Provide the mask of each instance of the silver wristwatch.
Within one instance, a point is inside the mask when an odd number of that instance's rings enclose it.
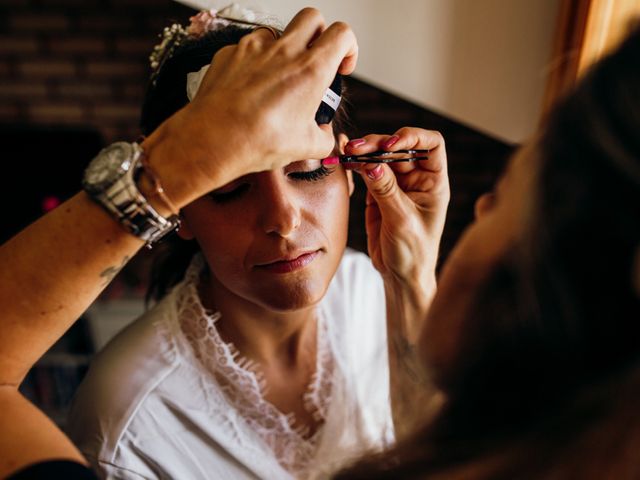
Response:
[[[117,142],[103,149],[90,163],[85,171],[82,184],[84,189],[90,197],[104,208],[121,223],[126,230],[145,241],[149,245],[155,242],[179,226],[179,218],[175,215],[166,218],[159,214],[148,202],[139,190],[136,183],[137,177],[142,168],[141,157],[144,151],[137,143]]]

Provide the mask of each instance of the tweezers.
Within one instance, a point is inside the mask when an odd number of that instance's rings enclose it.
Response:
[[[381,163],[404,162],[408,162],[428,159],[429,149],[417,149],[415,150],[399,150],[394,152],[384,151],[377,151],[360,155],[339,155],[340,163]]]

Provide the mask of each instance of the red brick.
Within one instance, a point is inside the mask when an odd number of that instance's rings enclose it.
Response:
[[[78,98],[89,99],[110,97],[113,93],[111,86],[107,83],[99,83],[92,81],[88,81],[84,82],[62,82],[57,85],[55,92],[58,96],[69,98]]]
[[[68,38],[54,38],[50,39],[48,44],[52,53],[57,54],[81,54],[104,55],[108,48],[107,45],[106,39],[91,37],[72,37]]]
[[[115,40],[116,50],[119,57],[124,55],[135,56],[141,56],[148,57],[156,44],[159,43],[159,38],[151,38],[147,37],[145,38],[123,38]]]
[[[7,121],[14,121],[21,117],[23,112],[19,106],[15,104],[11,104],[2,102],[0,105],[0,120]]]
[[[98,122],[105,120],[124,122],[130,122],[135,125],[138,120],[140,115],[140,106],[127,104],[114,104],[110,105],[101,105],[95,106],[93,110],[94,116]]]
[[[76,65],[71,61],[55,60],[31,61],[27,61],[21,62],[18,67],[19,72],[26,76],[35,77],[71,77],[77,75],[77,70]]]
[[[144,77],[146,68],[142,62],[113,61],[103,60],[91,60],[86,63],[86,74],[90,77],[115,78],[116,77],[133,77],[137,78]]]
[[[10,17],[9,24],[12,29],[19,31],[31,32],[54,31],[68,30],[70,25],[69,19],[66,16],[57,14],[17,14]]]
[[[34,53],[38,51],[38,43],[36,39],[32,37],[18,37],[0,36],[0,54],[10,54],[21,55]]]
[[[83,30],[98,31],[104,32],[109,31],[134,30],[134,20],[131,16],[123,15],[117,15],[113,14],[108,16],[104,15],[84,16],[78,18],[78,27]]]
[[[34,98],[32,97],[45,97],[48,92],[46,85],[44,83],[20,82],[11,81],[13,82],[4,82],[0,83],[0,98],[7,99],[15,99],[18,97]]]
[[[7,61],[0,61],[0,77],[5,77],[3,78],[9,77],[13,72],[12,64]]]
[[[170,26],[174,23],[188,24],[188,17],[182,18],[175,18],[169,19],[163,16],[154,16],[148,17],[145,20],[147,30],[151,32],[156,32],[160,35],[165,27]]]
[[[60,103],[55,104],[49,103],[50,104],[32,105],[29,106],[29,116],[32,121],[43,123],[78,123],[83,122],[86,118],[85,109],[81,106],[76,104]]]
[[[121,86],[121,93],[124,98],[133,100],[142,101],[146,87],[146,83],[141,82],[137,83],[126,84]]]

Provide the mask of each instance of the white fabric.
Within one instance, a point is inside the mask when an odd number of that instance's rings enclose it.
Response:
[[[187,75],[186,87],[188,100],[193,101],[199,89],[201,83],[204,77],[210,66],[209,63],[196,72],[189,72]]]
[[[325,478],[342,465],[365,453],[389,445],[394,439],[389,401],[384,292],[381,279],[365,255],[347,250],[318,310],[318,348],[317,371],[305,397],[306,405],[325,424],[309,439],[292,424],[292,420],[263,399],[261,381],[254,368],[219,338],[214,326],[219,315],[208,315],[188,291],[196,292],[192,273],[155,307],[120,334],[97,356],[74,401],[70,424],[70,435],[96,468],[107,478],[254,479]],[[231,366],[228,375],[221,375],[220,362]],[[229,389],[231,382],[243,385],[241,389]]]

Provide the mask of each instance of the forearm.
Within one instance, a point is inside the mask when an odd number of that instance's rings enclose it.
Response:
[[[0,386],[0,443],[0,478],[4,478],[21,467],[41,461],[45,458],[70,460],[81,463],[86,463],[81,454],[68,438],[60,431],[48,417],[13,388],[8,386]]]
[[[49,348],[84,311],[128,260],[139,250],[143,242],[127,232],[84,193],[80,193],[28,227],[0,248],[0,302],[2,306],[0,348],[0,385],[18,385],[34,362]]]
[[[0,248],[0,304],[2,308],[0,319],[0,385],[18,385],[34,362],[54,343],[85,310],[133,255],[143,246],[143,241],[128,232],[85,193],[78,194],[28,227]],[[227,180],[226,176],[235,175],[231,168],[210,168],[216,162],[211,152],[202,161],[210,167],[205,176],[194,163],[193,156],[206,154],[189,144],[180,131],[180,117],[176,117],[162,125],[142,144],[149,161],[173,204],[180,208]],[[150,203],[161,215],[168,216],[172,212],[152,194],[143,174],[137,186]],[[190,170],[186,172],[184,165],[188,165]]]
[[[422,281],[406,282],[395,279],[385,279],[385,290],[387,314],[388,353],[389,357],[391,406],[397,439],[404,438],[413,431],[420,422],[425,420],[433,408],[436,391],[430,382],[428,376],[417,351],[417,342],[421,328],[436,290],[435,278],[425,277]]]

